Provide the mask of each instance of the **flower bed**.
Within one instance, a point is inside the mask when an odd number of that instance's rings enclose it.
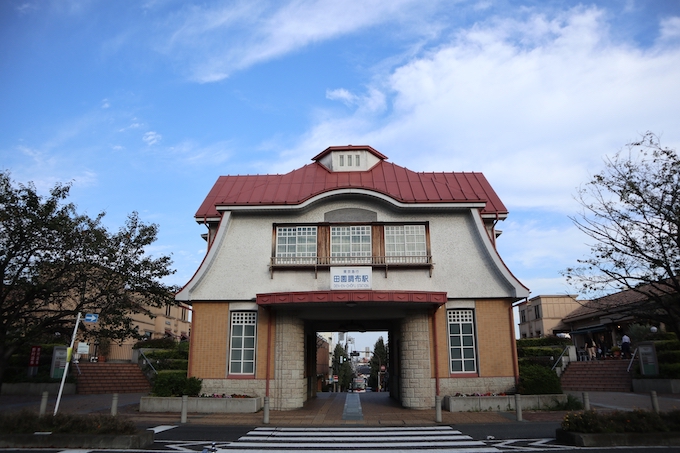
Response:
[[[571,413],[566,416],[556,434],[558,441],[566,444],[580,446],[627,446],[642,445],[646,446],[665,445],[680,445],[680,410],[657,414],[653,412],[640,410],[628,411],[616,411],[608,413],[601,413],[591,410],[577,413]]]

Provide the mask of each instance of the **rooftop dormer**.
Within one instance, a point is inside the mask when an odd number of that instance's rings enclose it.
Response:
[[[367,171],[382,160],[388,158],[376,150],[369,146],[360,146],[348,145],[346,146],[336,146],[328,148],[312,159],[323,165],[332,172]]]

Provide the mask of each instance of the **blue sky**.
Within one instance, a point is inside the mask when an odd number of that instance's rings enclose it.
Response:
[[[510,210],[497,246],[506,264],[536,295],[573,293],[559,273],[589,251],[585,239],[567,218],[578,211],[573,196],[579,186],[602,167],[603,159],[648,130],[658,133],[664,146],[680,148],[680,3],[675,1],[511,1],[333,0],[193,2],[176,0],[122,1],[6,0],[0,3],[0,166],[19,182],[33,181],[43,194],[57,182],[73,182],[71,201],[91,216],[106,210],[106,224],[117,230],[129,212],[138,211],[142,220],[160,225],[160,236],[151,253],[172,254],[177,272],[168,282],[182,286],[193,275],[205,251],[204,230],[192,217],[219,174],[285,173],[309,162],[314,155],[331,145],[369,144],[393,161],[416,171],[482,171]]]

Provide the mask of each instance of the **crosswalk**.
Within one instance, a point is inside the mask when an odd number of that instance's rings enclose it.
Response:
[[[346,426],[341,428],[256,428],[236,441],[216,446],[217,452],[230,450],[245,451],[290,452],[296,451],[307,452],[351,451],[355,453],[383,452],[388,451],[395,453],[414,450],[467,452],[474,453],[497,452],[502,450],[488,446],[484,442],[475,440],[448,426],[426,427],[404,427],[380,428],[361,427],[351,428]]]

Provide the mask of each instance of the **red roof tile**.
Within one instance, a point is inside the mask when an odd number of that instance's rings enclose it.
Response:
[[[332,172],[317,161],[282,175],[262,175],[220,176],[195,215],[197,219],[217,216],[217,207],[269,206],[296,205],[303,203],[313,197],[332,190],[358,188],[383,194],[405,204],[440,203],[463,203],[480,202],[487,203],[482,213],[504,216],[508,211],[482,173],[472,172],[415,172],[384,160],[385,156],[372,149],[368,150],[382,160],[367,171],[339,172]],[[347,147],[331,147],[315,157],[315,161],[334,149],[347,149]],[[356,148],[366,149],[370,147],[363,146]]]

